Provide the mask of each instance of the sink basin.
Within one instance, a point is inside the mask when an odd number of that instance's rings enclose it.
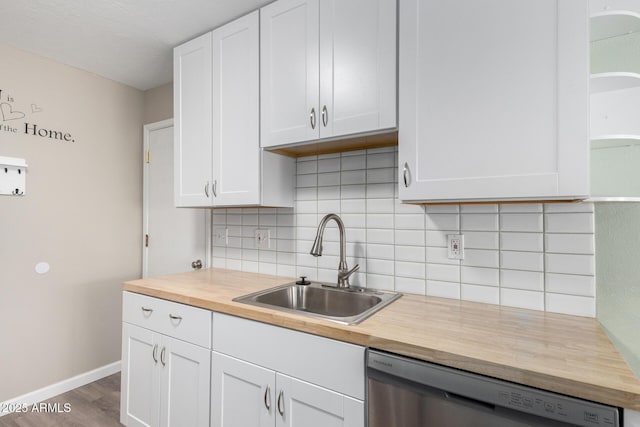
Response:
[[[236,298],[233,301],[289,312],[293,312],[312,317],[322,318],[344,324],[357,324],[400,297],[400,293],[353,287],[345,289],[332,287],[318,282],[313,282],[309,285],[298,285],[293,282],[284,285]]]

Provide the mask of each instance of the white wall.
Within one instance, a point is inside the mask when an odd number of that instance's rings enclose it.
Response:
[[[142,126],[143,94],[139,91],[83,71],[5,46],[0,45],[2,64],[0,68],[0,101],[25,114],[22,119],[0,121],[0,127],[9,125],[18,130],[14,133],[0,128],[0,156],[23,157],[28,162],[27,193],[24,197],[0,196],[0,323],[2,327],[0,350],[0,402],[119,360],[121,343],[121,281],[139,278],[141,269],[141,234]],[[24,134],[25,123],[34,123],[40,128],[65,131],[72,135],[74,143]],[[37,262],[49,262],[51,269],[47,274],[38,274],[33,270]]]
[[[347,228],[347,253],[349,266],[359,263],[361,267],[352,280],[357,285],[450,298],[476,301],[595,317],[594,206],[590,203],[451,205],[426,207],[400,204],[397,198],[397,150],[392,148],[300,158],[297,162],[296,209],[239,209],[213,210],[213,234],[218,227],[229,229],[229,243],[226,247],[213,241],[213,266],[291,276],[303,275],[322,281],[336,281],[339,248],[337,229],[331,222],[325,234],[324,255],[318,259],[309,255],[319,221],[327,212],[340,214]],[[465,237],[465,259],[461,262],[446,258],[446,234],[462,233]],[[253,239],[255,228],[270,228],[273,240],[270,250],[256,250]]]

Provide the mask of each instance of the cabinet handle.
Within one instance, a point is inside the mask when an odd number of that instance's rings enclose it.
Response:
[[[321,112],[322,118],[323,126],[326,127],[328,122],[328,113],[326,105],[324,105]]]
[[[180,316],[175,316],[171,314],[169,314],[170,319],[175,320],[181,321],[182,319],[182,317]]]
[[[217,180],[214,180],[212,187],[212,190],[214,197],[217,197]]]
[[[165,359],[165,357],[166,347],[163,347],[161,351],[160,357],[160,361],[161,361],[163,367],[166,366]]]
[[[151,314],[153,311],[153,309],[144,307],[143,305],[141,308],[141,310],[146,314]]]
[[[267,385],[266,388],[264,395],[264,404],[267,410],[269,411],[271,406],[270,389],[269,385]]]
[[[284,416],[284,405],[283,396],[284,392],[285,391],[281,390],[278,396],[277,404],[277,408],[280,415],[283,416]]]
[[[405,187],[408,187],[409,185],[409,180],[408,176],[409,174],[409,167],[407,162],[404,163],[403,172],[403,179]]]
[[[315,129],[316,125],[316,117],[315,108],[312,108],[312,109],[310,113],[310,122],[312,129]]]
[[[207,182],[204,189],[205,193],[207,198],[209,198],[209,183],[207,180]]]
[[[158,361],[157,356],[157,352],[158,346],[159,345],[155,344],[153,350],[152,355],[153,361],[154,359],[154,364],[157,364]]]

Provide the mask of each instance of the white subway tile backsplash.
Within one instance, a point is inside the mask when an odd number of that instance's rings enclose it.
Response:
[[[484,249],[499,250],[499,236],[498,232],[476,232],[467,231],[463,232],[464,238],[464,247],[471,249]],[[444,244],[441,245],[446,247],[446,233],[442,233],[445,237]]]
[[[464,214],[467,213],[487,213],[494,214],[498,212],[498,205],[492,204],[464,204],[460,206],[460,212]]]
[[[420,294],[595,317],[594,207],[592,203],[551,203],[418,205],[402,204],[397,197],[397,148],[386,148],[300,158],[297,163],[295,208],[238,208],[214,210],[211,219],[212,228],[228,228],[229,240],[226,247],[212,241],[212,265],[216,267],[293,277],[303,275],[316,280],[335,282],[340,250],[338,228],[330,222],[325,231],[322,257],[316,258],[309,254],[321,218],[328,213],[338,213],[346,224],[348,266],[361,265],[360,271],[352,275],[351,284]],[[446,234],[465,235],[465,259],[461,261],[447,259]],[[258,228],[271,229],[271,248],[256,249],[253,232]]]
[[[594,216],[590,213],[570,213],[566,214],[545,214],[545,231],[549,233],[594,233]]]
[[[544,274],[541,272],[510,270],[503,269],[500,273],[500,282],[502,287],[505,288],[520,289],[536,291],[544,291]]]
[[[543,214],[500,214],[500,231],[525,232],[543,232]]]
[[[500,235],[500,250],[517,251],[542,252],[544,249],[543,233],[526,233],[502,232]]]
[[[461,232],[470,231],[498,231],[498,217],[494,214],[486,214],[460,213],[460,228]]]
[[[396,185],[393,183],[379,183],[375,184],[368,184],[366,191],[366,198],[393,198],[395,195],[395,191]]]
[[[426,295],[426,282],[425,280],[409,278],[401,277],[397,277],[395,280],[395,290],[399,292],[417,294]]]
[[[576,202],[574,203],[549,203],[544,205],[544,211],[547,213],[556,213],[579,212],[585,212],[594,213],[594,204],[590,202]]]
[[[341,176],[340,172],[331,172],[329,173],[319,173],[317,176],[317,183],[318,187],[329,186],[333,186],[340,185],[341,181]]]
[[[427,264],[426,271],[426,276],[427,280],[454,282],[459,283],[460,281],[460,267],[457,265],[433,264],[429,263],[431,264]]]
[[[451,282],[443,282],[427,280],[426,285],[426,294],[429,296],[440,297],[452,299],[460,299],[460,284]]]
[[[541,311],[544,310],[544,293],[535,291],[500,288],[500,305],[537,310]]]
[[[335,172],[340,171],[341,167],[341,161],[340,157],[334,157],[330,158],[326,158],[320,159],[319,158],[318,163],[317,171],[320,173],[331,172]]]
[[[550,254],[546,254],[546,272],[551,273],[559,273],[581,275],[595,275],[595,268],[594,257],[590,255]]]
[[[596,303],[595,298],[591,297],[557,294],[547,292],[546,297],[546,310],[552,312],[590,317],[595,317],[596,311]]]
[[[394,245],[378,244],[367,244],[367,258],[377,259],[394,260]]]
[[[504,269],[522,270],[531,271],[537,271],[541,272],[544,271],[544,261],[542,253],[528,252],[501,251],[500,262],[500,267]]]
[[[500,300],[499,288],[490,286],[485,286],[463,283],[461,285],[461,300],[493,304],[499,304]]]
[[[546,253],[585,254],[594,254],[595,250],[595,242],[593,234],[546,234],[545,238],[546,244]]]
[[[462,265],[480,267],[498,268],[499,264],[499,251],[490,250],[465,249],[464,254],[464,258],[461,262]]]
[[[499,277],[499,270],[494,268],[471,267],[467,266],[461,266],[461,282],[469,284],[472,284],[498,287],[500,282]]]
[[[346,171],[341,171],[341,184],[344,185],[366,184],[366,170],[350,170]]]
[[[366,239],[367,243],[372,243],[385,244],[394,245],[394,229],[373,229],[368,226],[366,233]]]
[[[449,213],[446,214],[442,213],[429,213],[427,209],[426,220],[426,230],[444,230],[459,231],[459,214]]]
[[[572,295],[596,297],[595,276],[584,276],[564,274],[546,273],[545,278],[546,290],[547,292]]]
[[[426,250],[425,247],[413,246],[407,246],[395,245],[395,257],[396,261],[420,262],[424,263],[425,261]],[[390,246],[393,248],[394,246]]]
[[[341,158],[341,171],[356,170],[362,170],[366,169],[367,164],[366,163],[366,156],[363,152],[363,154],[351,155],[348,156],[344,155]]]
[[[396,276],[406,277],[420,279],[425,279],[425,264],[416,262],[403,262],[395,261],[395,272]]]
[[[543,209],[542,204],[536,203],[518,203],[514,204],[501,204],[499,209],[501,213],[542,213]]]

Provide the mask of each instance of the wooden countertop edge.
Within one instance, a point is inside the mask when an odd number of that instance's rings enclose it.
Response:
[[[640,411],[640,391],[636,392],[633,388],[615,387],[574,380],[569,378],[497,363],[484,359],[475,358],[434,348],[414,345],[401,341],[375,336],[358,325],[349,326],[314,318],[234,302],[224,298],[205,299],[163,289],[157,289],[132,281],[123,283],[123,290],[160,298],[261,322],[290,329],[391,352],[405,356],[427,361],[533,387],[610,405]]]

